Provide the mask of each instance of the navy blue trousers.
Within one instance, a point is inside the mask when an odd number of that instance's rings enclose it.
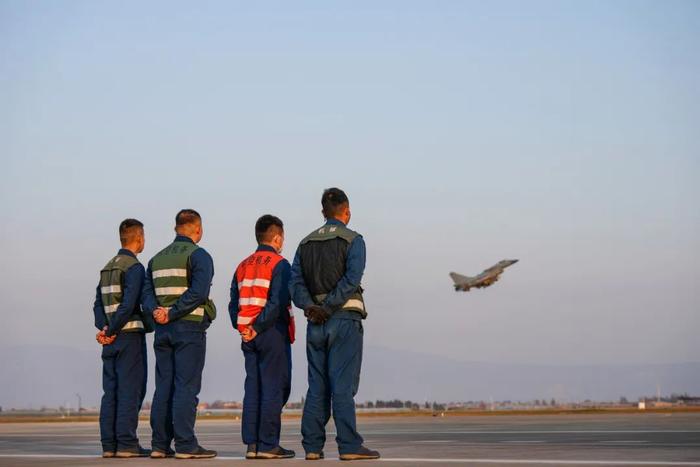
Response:
[[[242,342],[241,346],[244,356],[246,373],[242,420],[242,439],[244,444],[257,444],[258,451],[270,451],[279,445],[281,426],[281,412],[289,397],[291,385],[291,347],[286,323],[278,321],[275,325],[260,334],[251,342]]]
[[[145,337],[143,333],[137,332],[124,332],[119,334],[113,344],[102,347],[103,375],[103,394],[99,418],[102,446],[104,451],[129,450],[137,449],[139,443],[136,433],[138,422],[138,416],[146,391],[147,369],[147,357]]]
[[[364,441],[357,431],[354,397],[358,391],[362,358],[363,336],[362,322],[358,320],[333,318],[321,325],[308,323],[307,328],[308,390],[302,418],[302,445],[307,453],[317,453],[322,450],[326,440],[325,427],[331,416],[331,404],[336,430],[336,440],[340,454],[349,454],[356,453]]]
[[[196,324],[176,321],[165,325],[158,325],[155,332],[154,347],[156,362],[156,386],[151,411],[152,448],[162,452],[167,452],[174,438],[176,451],[184,453],[191,452],[197,449],[198,443],[194,430],[198,397],[201,387],[201,379],[205,361],[206,345],[206,331],[197,328]]]

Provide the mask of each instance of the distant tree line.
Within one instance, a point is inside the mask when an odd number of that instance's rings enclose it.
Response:
[[[437,402],[426,402],[422,404],[421,403],[408,400],[403,401],[398,399],[392,400],[383,400],[369,401],[357,404],[357,408],[378,409],[388,408],[395,409],[421,410],[421,408],[428,410],[441,411],[445,411],[445,405]]]

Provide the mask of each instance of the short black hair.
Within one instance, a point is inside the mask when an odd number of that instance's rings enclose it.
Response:
[[[143,229],[143,223],[138,220],[131,218],[127,218],[120,223],[119,228],[119,235],[122,246],[126,245],[133,241],[135,236],[138,232],[138,231]]]
[[[201,218],[200,214],[196,211],[192,209],[183,209],[178,212],[175,219],[177,227],[189,224],[193,224],[197,222],[201,222]]]
[[[325,218],[330,218],[334,217],[339,213],[341,208],[349,203],[348,197],[342,189],[334,187],[324,190],[321,201],[323,214]]]
[[[256,221],[255,228],[255,237],[258,244],[271,241],[274,236],[283,232],[284,228],[282,220],[275,216],[268,214],[262,216]]]

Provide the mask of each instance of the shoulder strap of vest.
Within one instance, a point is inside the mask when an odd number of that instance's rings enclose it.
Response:
[[[340,238],[344,240],[348,243],[351,243],[360,234],[342,225],[331,224],[327,224],[312,232],[300,242],[301,245],[315,241],[324,241],[336,238]]]
[[[191,264],[191,258],[192,254],[200,247],[197,244],[193,244],[191,249],[187,250],[184,251],[187,252],[186,268],[187,274],[187,282],[189,288],[191,285],[191,273],[192,269]],[[181,242],[184,243],[190,243],[188,242]]]
[[[105,265],[102,271],[118,269],[125,273],[132,265],[139,263],[138,259],[133,257],[129,255],[116,255]]]
[[[271,268],[274,269],[274,268],[278,263],[284,259],[285,258],[281,255],[275,252],[265,252],[272,256],[272,263]]]

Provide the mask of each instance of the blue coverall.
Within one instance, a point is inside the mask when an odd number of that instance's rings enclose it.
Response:
[[[358,391],[362,358],[363,330],[360,313],[336,311],[325,324],[314,324],[309,321],[307,327],[308,390],[302,418],[302,445],[307,453],[321,453],[326,440],[325,427],[331,416],[331,405],[337,433],[336,440],[340,454],[356,454],[364,440],[357,431],[354,397]],[[346,259],[345,272],[335,287],[326,297],[325,302],[332,310],[342,306],[359,287],[365,266],[366,250],[363,238],[359,235],[351,241]],[[304,309],[314,303],[303,277],[299,250],[297,250],[292,267],[290,287],[293,301],[297,308]],[[337,219],[328,219],[326,225],[343,225]]]
[[[169,310],[169,322],[164,325],[156,324],[154,346],[156,361],[156,386],[151,411],[152,449],[162,452],[169,452],[171,443],[174,438],[176,451],[182,453],[194,452],[199,446],[194,430],[198,400],[206,351],[206,331],[211,322],[206,312],[201,323],[180,319],[195,308],[204,304],[208,298],[214,272],[213,259],[201,246],[190,255],[190,285]],[[144,311],[151,315],[158,305],[154,291],[151,259],[149,263],[144,284]],[[179,242],[193,242],[189,237],[178,235],[175,240]]]
[[[114,314],[109,325],[104,310],[100,287],[98,283],[93,309],[96,329],[101,330],[108,325],[106,336],[118,335],[112,344],[102,347],[103,372],[102,376],[104,393],[101,402],[99,421],[102,447],[104,452],[127,451],[135,451],[140,447],[136,433],[139,412],[146,392],[147,372],[147,355],[144,331],[130,332],[119,332],[141,305],[141,294],[145,273],[143,265],[136,263],[127,270],[124,276],[122,301]],[[118,255],[136,256],[129,249],[120,249]]]
[[[246,373],[242,420],[242,440],[245,445],[256,444],[258,451],[269,451],[279,446],[281,427],[281,412],[289,397],[291,385],[291,348],[288,327],[289,318],[288,307],[291,303],[289,291],[290,267],[288,260],[282,259],[275,267],[272,273],[267,301],[252,327],[257,334],[253,341],[240,343],[244,356]],[[234,273],[230,291],[229,313],[233,327],[236,332],[239,307],[239,293],[237,279]],[[256,251],[275,251],[271,246],[260,245]]]

